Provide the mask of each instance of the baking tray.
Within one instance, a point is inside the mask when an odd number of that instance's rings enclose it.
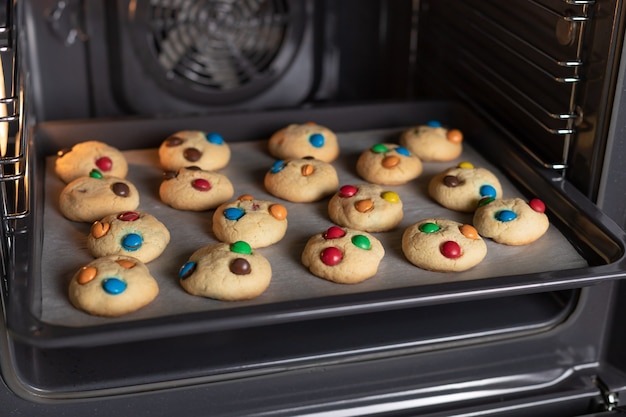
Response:
[[[135,119],[47,123],[36,128],[31,144],[34,198],[28,233],[16,236],[16,268],[9,287],[7,318],[12,335],[29,344],[52,347],[111,344],[330,317],[371,313],[489,297],[576,288],[624,276],[624,233],[589,201],[556,176],[525,160],[505,139],[463,106],[451,103],[426,103],[422,102],[232,114],[184,118]],[[335,163],[342,184],[364,182],[353,172],[358,155],[376,142],[395,142],[403,128],[433,119],[463,130],[466,138],[464,154],[456,162],[426,163],[423,175],[405,186],[388,187],[401,195],[405,210],[404,221],[393,231],[376,234],[387,250],[377,276],[357,285],[339,285],[314,277],[298,261],[306,239],[332,225],[326,214],[327,199],[317,203],[288,203],[265,193],[261,178],[275,160],[266,152],[266,140],[272,132],[287,124],[313,120],[338,132],[342,153]],[[71,307],[67,298],[67,283],[76,270],[91,260],[84,243],[90,225],[66,221],[55,206],[63,185],[50,169],[56,150],[87,139],[101,140],[125,150],[130,163],[129,179],[141,190],[140,210],[153,214],[169,227],[173,238],[161,258],[147,264],[162,289],[157,299],[145,308],[122,318],[106,319],[87,315]],[[234,150],[230,165],[222,171],[233,181],[236,195],[244,194],[279,201],[289,209],[289,228],[284,240],[270,247],[258,249],[272,263],[273,275],[269,289],[257,299],[243,302],[223,302],[187,295],[177,283],[177,270],[195,249],[216,241],[211,231],[211,211],[200,213],[174,210],[158,201],[158,186],[162,178],[155,149],[166,136],[183,128],[221,132]],[[487,258],[472,270],[458,273],[435,273],[414,267],[404,259],[400,247],[401,232],[409,225],[426,217],[443,217],[471,223],[471,215],[451,211],[438,206],[425,194],[430,177],[444,169],[464,160],[493,170],[503,183],[504,196],[538,197],[546,202],[552,224],[546,236],[529,246],[511,247],[488,242]],[[496,149],[496,156],[484,153]]]

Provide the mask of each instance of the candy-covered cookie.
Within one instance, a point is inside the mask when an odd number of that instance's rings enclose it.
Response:
[[[330,163],[315,159],[311,157],[306,157],[298,159],[280,160],[274,163],[264,177],[264,185],[268,192],[277,197],[293,202],[311,202],[319,200],[335,192],[339,184],[338,176],[336,170]]]
[[[397,185],[404,184],[418,177],[422,172],[423,168],[421,160],[414,154],[404,147],[389,143],[379,143],[371,147],[360,155],[356,167],[357,173],[364,179],[372,183],[386,185]]]
[[[344,284],[356,284],[374,276],[385,253],[383,246],[380,241],[373,236],[365,232],[349,228],[343,228],[336,226],[331,226],[328,230],[313,236],[308,240],[301,257],[302,262],[315,276],[334,282]]]
[[[479,206],[474,213],[473,223],[481,236],[492,239],[497,242],[508,245],[524,245],[534,242],[546,233],[549,227],[549,220],[545,212],[545,205],[540,199],[532,199],[528,202],[520,198],[513,198],[499,199],[485,198],[479,202]]]
[[[487,253],[487,245],[473,226],[445,219],[432,218],[420,221],[408,227],[404,232],[402,238],[402,250],[407,259],[413,264],[423,269],[440,272],[454,272],[467,270],[479,264],[485,257]]]
[[[400,144],[408,149],[419,157],[423,161],[450,161],[459,157],[462,152],[463,133],[457,129],[450,129],[443,127],[441,123],[437,121],[431,121],[426,124],[409,128],[402,133],[399,140]]]
[[[381,232],[393,229],[403,219],[403,207],[401,199],[396,192],[387,190],[376,184],[360,184],[358,185],[344,185],[339,190],[330,200],[328,206],[329,217],[335,223],[339,225],[369,232]]]
[[[265,247],[277,242],[283,238],[286,232],[288,224],[286,206],[265,200],[257,200],[249,195],[242,195],[235,201],[222,204],[215,211],[213,217],[213,231],[218,240],[228,243],[233,243],[237,241],[245,241],[255,248]]]
[[[431,197],[441,205],[452,210],[471,213],[475,210],[480,199],[485,197],[500,198],[502,195],[502,187],[497,177],[491,172],[485,168],[475,167],[470,162],[462,162],[456,167],[450,168],[440,173],[431,179],[428,190]]]
[[[304,124],[292,124],[277,131],[270,138],[268,144],[269,153],[276,158],[281,159],[296,159],[311,156],[317,159],[327,162],[331,162],[337,158],[340,150],[337,138],[334,132],[323,126],[313,123],[306,123]]]
[[[118,149],[100,141],[86,141],[77,144],[67,149],[60,150],[55,161],[55,173],[66,183],[83,176],[87,176],[94,168],[106,175],[121,178],[125,178],[128,171],[128,164],[123,154]]]
[[[163,141],[158,150],[159,159],[162,167],[166,170],[175,171],[181,168],[189,166],[196,166],[206,170],[217,170],[226,166],[230,160],[231,154],[230,148],[221,135],[214,132],[208,133],[196,130],[184,130],[173,134]]]
[[[166,171],[162,182],[159,189],[159,194],[161,201],[176,209],[183,210],[202,211],[214,208],[227,201],[234,195],[234,189],[232,183],[226,176],[217,172],[203,170],[195,166],[190,166],[174,171]]]
[[[252,249],[248,242],[238,241],[231,244],[227,243],[212,244],[199,249],[192,254],[189,259],[181,268],[179,272],[180,284],[189,294],[226,301],[237,301],[255,298],[262,294],[270,284],[272,273],[271,265],[267,259]]]
[[[69,220],[80,222],[93,222],[113,213],[135,210],[139,204],[139,194],[137,188],[128,180],[115,177],[106,176],[94,169],[88,176],[77,178],[65,186],[60,195],[59,202],[59,208],[62,214]]]
[[[98,258],[83,267],[74,274],[69,285],[69,298],[72,304],[77,308],[93,315],[109,317],[116,317],[133,312],[147,305],[155,299],[159,291],[158,285],[148,269],[143,263],[132,257],[114,255]]]
[[[122,255],[131,256],[145,263],[152,261],[162,253],[170,241],[170,234],[166,226],[153,216],[147,213],[131,211],[127,211],[109,215],[98,221],[94,222],[87,238],[87,248],[94,257],[101,257],[111,255]]]

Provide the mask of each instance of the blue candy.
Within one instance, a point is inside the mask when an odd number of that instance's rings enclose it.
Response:
[[[398,147],[394,149],[397,151],[396,152],[404,156],[410,156],[410,152],[407,148],[403,147]]]
[[[197,265],[196,262],[190,261],[188,261],[181,267],[178,274],[179,278],[183,280],[188,278],[192,275],[195,270]]]
[[[115,277],[110,277],[112,278],[107,278],[102,281],[102,286],[104,291],[108,294],[113,295],[117,295],[122,293],[126,290],[127,286],[126,282],[120,279]]]
[[[128,251],[135,251],[142,247],[143,239],[139,234],[132,233],[125,235],[122,239],[121,244],[124,249]]]
[[[513,220],[517,217],[516,213],[510,210],[501,210],[496,213],[495,216],[496,219],[502,222],[508,222]]]
[[[220,134],[211,132],[213,133],[208,133],[206,136],[207,141],[208,141],[213,144],[221,145],[224,143],[224,139],[223,138]]]
[[[312,146],[316,148],[320,148],[324,146],[325,140],[323,135],[319,133],[314,133],[309,137],[309,141]]]
[[[271,166],[270,171],[273,174],[277,173],[283,170],[287,165],[287,163],[286,162],[282,160],[278,160]]]
[[[435,128],[439,128],[443,126],[442,125],[439,121],[433,120],[431,120],[426,123],[427,126]]]
[[[245,211],[243,209],[235,207],[231,207],[224,210],[224,217],[229,220],[238,220],[245,215]]]
[[[482,198],[483,197],[489,197],[496,198],[497,194],[496,190],[493,186],[489,185],[483,185],[482,187],[481,185],[479,192]]]

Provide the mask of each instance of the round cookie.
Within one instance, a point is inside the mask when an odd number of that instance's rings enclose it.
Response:
[[[490,238],[499,243],[509,245],[525,245],[535,241],[545,234],[549,227],[549,220],[545,212],[545,205],[540,199],[532,199],[528,202],[520,198],[493,199],[486,198],[480,202],[474,214],[473,223],[482,237]]]
[[[327,162],[331,162],[339,156],[339,146],[336,135],[329,129],[323,126],[313,123],[306,123],[304,124],[292,124],[277,131],[270,137],[268,145],[269,153],[276,158],[281,159],[296,159],[311,156],[317,159]]]
[[[440,122],[435,121],[431,121],[424,125],[416,126],[403,131],[398,142],[418,156],[422,161],[435,162],[439,161],[442,162],[454,160],[460,156],[462,152],[463,133],[457,129],[448,129],[442,126]]]
[[[254,251],[246,242],[240,241],[231,244],[225,243],[212,244],[199,249],[192,254],[189,259],[181,268],[179,272],[180,284],[189,294],[226,301],[239,301],[255,298],[262,294],[270,284],[272,271],[269,261],[259,253]]]
[[[388,191],[376,184],[362,184],[358,185],[345,185],[330,199],[328,207],[329,218],[338,225],[369,232],[381,232],[390,230],[397,226],[403,217],[403,207],[402,202],[398,194],[392,191]]]
[[[100,257],[112,255],[121,255],[132,256],[145,264],[157,258],[163,251],[170,241],[170,234],[166,226],[150,214],[141,212],[128,211],[109,215],[98,221],[94,222],[87,238],[87,248],[94,257]]]
[[[143,263],[132,257],[114,255],[98,258],[88,264],[75,273],[69,285],[69,299],[76,308],[93,315],[109,317],[116,317],[133,312],[147,305],[155,299],[159,291],[158,285],[148,269]]]
[[[88,176],[78,178],[66,185],[60,194],[59,207],[62,214],[69,220],[80,222],[93,222],[113,213],[135,210],[139,204],[139,194],[137,188],[129,181],[121,178],[104,176],[97,170],[93,170]]]
[[[181,210],[202,211],[214,208],[227,201],[234,195],[234,189],[232,183],[225,175],[216,172],[204,170],[194,166],[190,166],[174,171],[166,171],[162,182],[159,189],[159,194],[161,201],[174,208]]]
[[[268,192],[277,197],[293,202],[312,202],[317,201],[335,192],[339,184],[338,176],[334,167],[329,163],[315,159],[311,157],[306,157],[301,159],[283,160],[276,161],[264,177],[264,185]]]
[[[128,164],[122,152],[116,148],[99,141],[87,141],[76,144],[70,148],[61,150],[57,153],[57,157],[55,161],[55,172],[66,184],[77,178],[89,175],[92,170],[96,169],[106,175],[121,178],[125,178],[128,172]]]
[[[423,167],[420,159],[406,148],[395,144],[385,143],[380,143],[373,146],[361,154],[357,162],[356,169],[357,173],[365,180],[372,183],[386,185],[399,185],[404,184],[416,178],[422,173]]]
[[[336,226],[332,226],[327,230],[313,236],[307,241],[301,257],[302,264],[309,269],[311,273],[321,278],[334,282],[344,284],[356,284],[374,276],[385,253],[383,246],[379,240],[367,233],[349,228],[343,228]]]
[[[434,176],[429,183],[428,193],[437,202],[443,206],[452,210],[469,213],[474,212],[480,199],[484,197],[500,198],[502,195],[502,187],[497,177],[491,172],[485,168],[475,167],[470,162],[462,162],[456,167],[450,168]]]
[[[222,204],[214,211],[212,229],[218,240],[227,243],[233,243],[237,241],[245,241],[255,248],[265,247],[280,241],[284,236],[288,227],[287,210],[283,205],[263,200],[257,200],[249,195],[242,195],[235,201]]]
[[[184,130],[173,134],[164,140],[158,150],[159,159],[162,167],[166,170],[174,171],[187,166],[197,166],[204,170],[217,170],[226,166],[230,160],[231,154],[230,148],[221,135],[217,133],[208,133],[196,130]]]
[[[485,257],[487,253],[487,246],[474,227],[467,224],[462,224],[451,220],[431,218],[423,220],[408,227],[402,235],[402,249],[405,256],[411,263],[423,269],[438,272],[455,272],[467,270],[479,264]]]

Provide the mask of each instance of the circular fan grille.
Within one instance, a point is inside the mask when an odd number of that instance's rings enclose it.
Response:
[[[144,32],[138,35],[151,52],[151,71],[164,81],[176,84],[179,94],[181,87],[205,94],[232,94],[237,90],[249,95],[267,86],[288,66],[295,53],[301,32],[294,23],[294,16],[287,4],[287,0],[151,0],[138,15],[143,20],[140,24]]]

